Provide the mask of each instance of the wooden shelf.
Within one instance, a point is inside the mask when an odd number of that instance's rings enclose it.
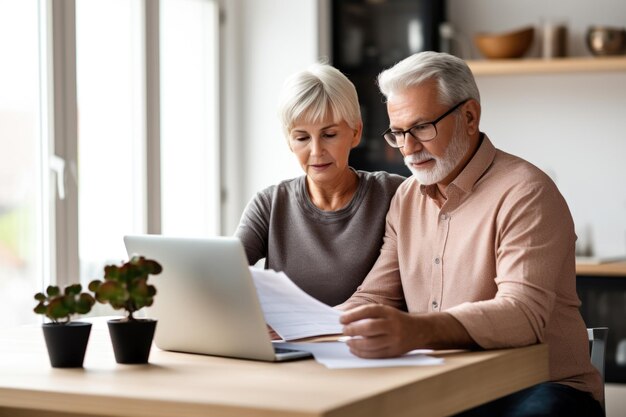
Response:
[[[607,276],[622,277],[626,278],[626,262],[611,262],[613,263],[590,264],[582,264],[578,263],[576,266],[576,271],[577,275],[594,276]]]
[[[490,75],[539,74],[564,73],[578,73],[605,72],[626,71],[626,56],[616,56],[614,57],[579,57],[547,59],[517,59],[495,60],[473,60],[467,61],[475,76]]]

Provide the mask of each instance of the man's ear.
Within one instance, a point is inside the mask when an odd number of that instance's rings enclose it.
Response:
[[[481,107],[479,102],[471,98],[462,108],[462,113],[463,119],[466,124],[466,130],[468,135],[475,135],[479,130],[479,124],[481,112]]]
[[[359,145],[362,136],[363,122],[359,121],[356,127],[353,131],[353,138],[351,144],[351,148],[354,148]]]

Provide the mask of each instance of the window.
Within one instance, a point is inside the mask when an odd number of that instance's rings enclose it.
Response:
[[[33,1],[0,0],[0,53],[3,63],[0,68],[0,292],[2,299],[0,306],[0,324],[11,325],[34,322],[36,317],[31,311],[34,306],[32,295],[41,288],[47,271],[44,267],[45,257],[42,245],[48,214],[45,210],[43,185],[46,181],[43,176],[48,162],[42,157],[46,148],[47,137],[42,121],[43,87],[40,82],[40,53],[45,46],[39,43],[40,28],[38,3]]]
[[[217,234],[219,230],[219,151],[217,137],[218,131],[217,100],[219,87],[217,81],[218,8],[214,1],[200,0],[162,0],[161,5],[161,147],[162,177],[162,233],[173,235],[197,236]]]
[[[118,263],[127,257],[121,236],[146,232],[146,202],[145,177],[146,167],[145,144],[145,78],[143,40],[143,2],[123,0],[77,0],[76,5],[76,72],[78,143],[77,167],[78,171],[78,226],[80,269],[81,280],[86,283],[95,278],[101,278],[103,266],[108,263]]]
[[[185,235],[218,234],[219,210],[218,82],[218,4],[216,0],[94,0],[38,1],[0,0],[0,54],[7,65],[0,65],[0,277],[0,325],[35,322],[33,294],[52,282],[60,285],[102,277],[102,265],[127,259],[122,239],[124,235],[149,232]]]

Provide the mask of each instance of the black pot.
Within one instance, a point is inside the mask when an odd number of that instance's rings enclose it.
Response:
[[[124,319],[116,319],[107,321],[115,356],[117,363],[128,364],[144,364],[148,362],[149,355],[156,326],[156,320],[148,319],[139,319],[127,321]]]
[[[42,325],[43,331],[51,366],[57,368],[63,368],[82,367],[92,324],[84,322],[72,322],[68,323],[46,323]]]

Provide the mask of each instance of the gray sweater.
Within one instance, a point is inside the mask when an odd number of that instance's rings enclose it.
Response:
[[[317,299],[329,305],[337,305],[349,298],[364,279],[378,257],[385,228],[385,218],[391,199],[399,185],[404,181],[404,177],[384,172],[372,172],[357,171],[359,182],[355,195],[347,206],[337,211],[322,211],[311,202],[306,189],[305,176],[287,180],[258,192],[246,207],[235,235],[243,242],[250,265],[254,264],[265,257],[265,268],[283,271],[303,290]]]

